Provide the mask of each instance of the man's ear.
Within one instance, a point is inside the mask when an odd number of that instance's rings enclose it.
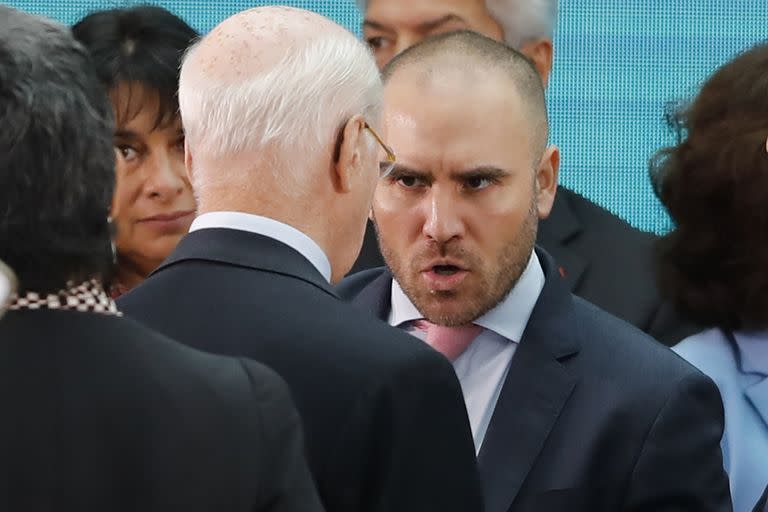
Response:
[[[339,147],[337,160],[333,163],[333,178],[334,186],[338,192],[346,193],[351,190],[357,174],[362,173],[362,168],[363,152],[366,146],[365,133],[365,121],[362,116],[357,115],[351,118],[341,129]]]
[[[547,87],[549,75],[550,75],[553,63],[553,44],[551,39],[535,39],[526,42],[520,47],[520,52],[527,56],[533,63],[541,78],[544,88]]]
[[[193,173],[193,157],[188,144],[187,140],[185,138],[184,147],[184,158],[186,174],[188,179],[189,183],[193,183],[192,175]]]
[[[557,191],[559,172],[560,158],[559,149],[553,145],[547,148],[544,153],[540,162],[536,175],[536,179],[537,205],[540,219],[544,219],[548,217],[551,211]]]

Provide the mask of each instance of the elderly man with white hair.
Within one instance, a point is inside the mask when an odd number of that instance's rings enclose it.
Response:
[[[556,260],[559,270],[572,292],[643,330],[670,347],[698,329],[680,318],[668,303],[663,302],[657,288],[653,262],[653,247],[656,237],[634,228],[610,212],[566,187],[559,186],[551,214],[540,222],[537,244],[547,250]],[[358,0],[358,5],[364,13],[363,36],[372,49],[380,68],[404,50],[433,35],[464,29],[471,30],[505,43],[529,57],[546,87],[552,69],[554,33],[558,14],[558,0]],[[354,267],[354,272],[384,265],[371,224],[367,231],[361,255]]]
[[[381,160],[394,162],[395,156],[375,131],[380,121],[382,86],[376,65],[367,48],[350,33],[319,15],[292,8],[267,7],[248,10],[224,21],[189,52],[182,66],[179,99],[186,135],[186,163],[199,205],[198,217],[176,251],[149,279],[120,300],[121,310],[186,344],[211,352],[249,357],[273,367],[288,383],[304,421],[309,463],[327,511],[368,512],[481,511],[482,499],[471,434],[459,384],[450,363],[433,349],[342,302],[330,287],[349,271],[360,249]]]

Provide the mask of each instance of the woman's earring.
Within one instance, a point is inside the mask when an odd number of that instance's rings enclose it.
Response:
[[[110,246],[112,258],[113,265],[117,264],[117,256],[115,240],[116,236],[116,229],[115,224],[112,217],[110,215],[107,219],[109,235],[110,237]]]

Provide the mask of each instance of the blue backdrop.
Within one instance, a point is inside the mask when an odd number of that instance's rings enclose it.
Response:
[[[765,0],[562,0],[555,42],[555,65],[548,93],[552,125],[552,139],[562,150],[561,182],[608,208],[641,229],[662,232],[669,228],[669,220],[652,193],[647,176],[646,163],[655,150],[673,140],[664,123],[664,109],[667,102],[687,98],[696,93],[697,85],[718,66],[740,51],[768,37],[768,5]],[[227,16],[253,6],[278,3],[316,10],[359,34],[360,16],[352,0],[259,1],[253,0],[166,0],[150,2],[167,7],[202,32],[206,32]],[[24,10],[51,16],[69,25],[93,10],[148,2],[104,0],[11,0],[9,4]]]

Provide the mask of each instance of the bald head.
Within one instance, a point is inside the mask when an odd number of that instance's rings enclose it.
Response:
[[[430,38],[398,55],[383,70],[384,80],[388,87],[405,85],[423,93],[440,88],[449,88],[460,95],[462,90],[469,91],[480,86],[498,88],[506,92],[518,95],[524,116],[529,125],[535,158],[539,158],[547,146],[548,132],[548,122],[544,90],[540,76],[529,60],[522,54],[504,44],[471,31],[458,31]]]

